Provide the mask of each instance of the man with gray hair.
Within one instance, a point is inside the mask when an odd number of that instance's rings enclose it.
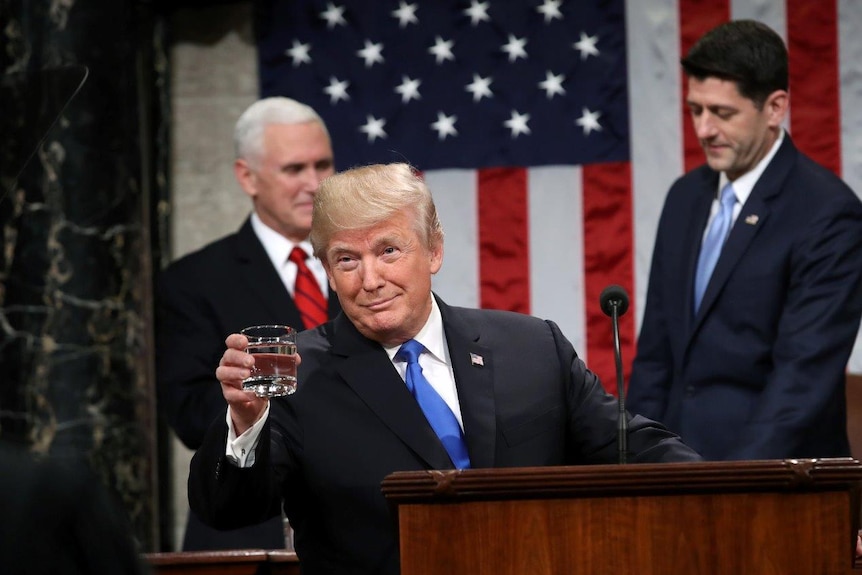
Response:
[[[313,109],[292,99],[276,97],[256,101],[239,117],[234,134],[236,153],[234,171],[237,182],[252,201],[252,213],[240,229],[171,264],[160,277],[157,295],[156,367],[160,409],[183,443],[190,449],[198,449],[212,420],[224,413],[225,403],[212,370],[224,349],[224,337],[247,326],[268,323],[288,324],[298,330],[316,326],[339,313],[338,298],[329,297],[325,273],[319,261],[311,256],[310,234],[313,202],[320,181],[335,171],[331,141],[323,121]],[[205,526],[190,515],[183,550],[238,548],[284,548],[284,527],[277,518],[258,528],[222,533]],[[312,278],[297,290],[299,277]]]

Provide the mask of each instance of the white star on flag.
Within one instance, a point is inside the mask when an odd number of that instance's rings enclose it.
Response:
[[[435,39],[435,44],[427,50],[428,52],[434,55],[437,64],[441,64],[445,60],[454,60],[454,56],[452,52],[452,49],[454,42],[450,40],[443,40],[439,35]]]
[[[588,135],[593,131],[601,131],[601,127],[598,121],[601,113],[597,111],[593,112],[583,107],[582,116],[574,122],[583,128],[584,136]]]
[[[525,48],[527,42],[526,38],[518,38],[511,34],[508,37],[508,42],[502,47],[502,51],[507,52],[509,62],[515,62],[519,57],[526,59],[527,55]]]
[[[399,28],[405,28],[409,23],[418,24],[418,19],[416,16],[416,12],[418,8],[418,5],[414,3],[411,4],[401,1],[398,8],[391,13],[392,16],[398,19],[399,23]]]
[[[481,100],[483,96],[486,97],[491,98],[493,94],[490,89],[490,85],[492,81],[491,77],[483,78],[477,74],[473,74],[473,81],[464,88],[473,94],[473,101],[477,102]]]
[[[457,136],[457,131],[454,126],[454,125],[457,120],[457,116],[447,116],[442,112],[438,112],[437,119],[431,126],[434,130],[438,132],[438,140],[444,140],[447,135]]]
[[[346,26],[346,21],[343,15],[345,10],[345,6],[335,6],[333,3],[329,2],[325,11],[319,16],[327,22],[327,29],[331,29],[338,25]]]
[[[294,38],[292,46],[285,52],[291,57],[293,67],[299,66],[302,63],[310,63],[311,59],[309,55],[310,48],[310,44],[300,42]]]
[[[586,32],[581,32],[579,41],[573,44],[573,47],[580,52],[581,60],[585,60],[590,55],[595,56],[599,56],[599,51],[596,46],[598,40],[598,36],[587,36]]]
[[[382,56],[382,51],[383,47],[382,43],[373,43],[366,38],[363,49],[357,51],[357,55],[361,57],[364,60],[366,68],[369,68],[376,63],[383,63],[384,59]]]
[[[562,14],[560,10],[561,0],[545,0],[543,4],[537,7],[536,6],[536,11],[544,15],[544,21],[546,24],[555,19],[559,19],[562,20]]]
[[[326,94],[330,96],[330,103],[334,104],[343,99],[345,101],[349,100],[349,96],[347,90],[349,83],[348,81],[340,81],[334,77],[330,77],[330,84],[323,89]]]
[[[517,111],[513,109],[511,117],[503,124],[511,130],[511,136],[514,138],[521,134],[529,134],[530,130],[527,124],[531,114],[521,114]]]
[[[421,97],[418,90],[421,80],[416,79],[412,79],[406,76],[402,76],[402,83],[395,88],[395,91],[402,95],[402,103],[406,103],[413,99],[419,100]]]
[[[546,92],[546,95],[550,100],[555,94],[564,95],[566,90],[561,86],[565,78],[563,75],[555,75],[550,71],[546,71],[546,76],[545,80],[539,83],[539,87]]]
[[[384,129],[384,126],[387,120],[374,118],[371,114],[367,116],[366,124],[362,125],[359,129],[363,133],[367,134],[369,143],[378,138],[385,139],[387,135]]]
[[[489,3],[485,1],[481,1],[473,0],[468,8],[464,10],[464,14],[470,17],[471,25],[475,27],[479,22],[486,21],[490,21],[490,18],[488,14]]]

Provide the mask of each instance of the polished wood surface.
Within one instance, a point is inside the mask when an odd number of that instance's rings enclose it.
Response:
[[[397,507],[403,575],[466,573],[484,575],[577,573],[627,575],[670,575],[747,573],[793,575],[853,573],[862,465],[850,458],[829,460],[758,461],[654,465],[599,466],[395,473],[383,481],[384,494]]]
[[[231,550],[229,551],[209,551],[152,553],[144,554],[144,558],[154,575],[300,575],[299,563],[295,553],[286,551],[248,550]]]
[[[858,459],[862,459],[862,375],[848,374],[846,382],[847,416],[847,428],[851,449],[852,456]]]

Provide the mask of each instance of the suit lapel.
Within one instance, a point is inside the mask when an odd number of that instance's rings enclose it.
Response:
[[[796,154],[796,150],[790,139],[789,135],[785,134],[785,139],[778,151],[756,183],[748,199],[742,208],[723,247],[705,292],[695,323],[695,329],[699,326],[726,284],[732,272],[771,213],[770,202],[781,190],[783,184],[793,164]]]
[[[334,368],[344,380],[386,426],[391,429],[430,469],[451,469],[453,465],[446,451],[428,422],[418,404],[412,396],[381,345],[362,336],[345,315],[341,314],[335,319],[332,347],[333,354],[341,359]]]
[[[256,300],[275,321],[283,322],[283,318],[287,316],[296,318],[285,322],[301,329],[300,317],[292,300],[278,273],[274,268],[265,250],[252,229],[250,220],[247,220],[237,234],[234,256],[241,271],[237,279],[245,284],[249,298]]]
[[[438,305],[440,309],[452,364],[472,467],[477,468],[494,466],[496,431],[496,413],[493,381],[494,359],[493,352],[479,343],[480,333],[478,327],[465,321],[463,317],[437,298]]]

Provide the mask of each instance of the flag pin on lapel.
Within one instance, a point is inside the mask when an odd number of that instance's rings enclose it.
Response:
[[[759,216],[755,214],[752,214],[747,216],[744,220],[746,224],[751,225],[755,225],[757,224],[759,220]]]
[[[474,353],[470,353],[471,364],[474,366],[484,366],[484,362],[483,357],[479,355]]]

